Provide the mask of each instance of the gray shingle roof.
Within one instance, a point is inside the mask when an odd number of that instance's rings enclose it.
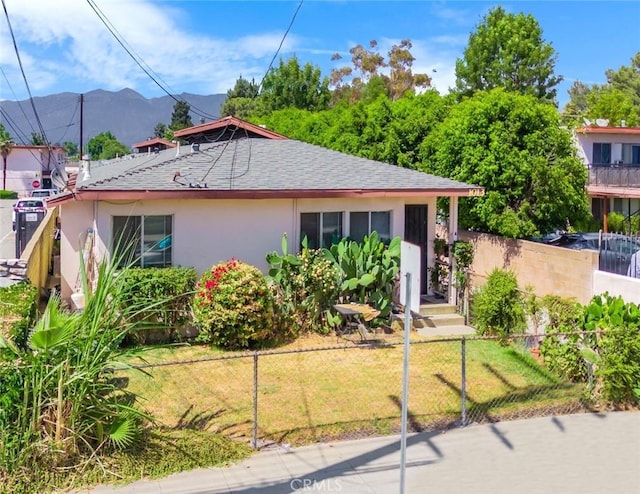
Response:
[[[154,154],[129,157],[92,164],[91,178],[77,183],[76,190],[164,191],[187,190],[206,186],[210,190],[251,190],[255,191],[302,190],[401,190],[468,189],[475,186],[413,170],[353,156],[294,140],[279,140],[248,138],[241,138],[236,140],[200,145],[200,151],[194,153],[189,146],[182,146],[177,157],[175,148]]]

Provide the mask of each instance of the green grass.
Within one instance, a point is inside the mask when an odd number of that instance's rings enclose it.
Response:
[[[400,424],[403,346],[369,349],[346,348],[312,352],[261,355],[258,367],[258,434],[261,441],[284,441],[299,445],[321,440],[397,432]],[[148,374],[132,373],[128,375],[129,389],[141,395],[141,406],[155,417],[160,425],[172,429],[187,428],[218,432],[248,442],[251,436],[253,423],[253,359],[249,357],[196,362],[145,369]],[[513,347],[503,347],[493,341],[467,341],[467,407],[469,420],[478,421],[515,416],[529,416],[553,410],[573,410],[580,407],[581,386],[563,383],[543,368],[528,354]],[[461,393],[460,341],[412,344],[410,355],[409,413],[412,429],[440,428],[460,419]],[[153,361],[191,360],[221,355],[219,351],[198,346],[156,350],[146,357]],[[332,337],[318,338],[296,343],[293,348],[334,345],[337,341]]]
[[[38,492],[49,492],[93,486],[100,484],[126,484],[144,478],[159,478],[177,472],[199,468],[223,466],[247,457],[251,452],[247,446],[217,434],[187,430],[173,431],[147,431],[140,442],[132,449],[96,457],[77,457],[72,459],[77,465],[86,462],[83,468],[66,469],[62,466],[53,469],[50,463],[51,459],[44,458],[41,463],[31,465],[0,482],[0,494],[23,494]]]

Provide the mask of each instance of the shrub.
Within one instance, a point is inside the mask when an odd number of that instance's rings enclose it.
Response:
[[[0,308],[0,335],[12,341],[22,349],[26,346],[30,328],[32,327],[37,315],[37,311],[39,298],[38,290],[29,283],[21,282],[8,287],[0,288],[1,299]]]
[[[606,293],[594,297],[584,311],[583,329],[596,332],[586,344],[588,351],[582,351],[586,359],[593,365],[596,382],[594,386],[594,397],[616,404],[630,403],[637,399],[635,390],[640,384],[640,310],[636,304],[624,302],[620,296],[613,297]]]
[[[525,314],[523,297],[519,290],[516,277],[513,272],[496,268],[490,274],[485,285],[481,287],[474,293],[472,303],[472,313],[478,332],[483,335],[495,335],[507,338],[510,334],[523,332],[525,328]]]
[[[0,199],[17,199],[18,195],[17,192],[12,191],[8,190],[0,190]]]
[[[342,272],[341,296],[345,302],[355,302],[369,304],[379,311],[381,319],[390,315],[392,308],[394,283],[399,272],[401,239],[396,237],[387,245],[379,239],[378,235],[375,231],[369,236],[365,236],[361,243],[347,239],[342,239],[338,244],[332,245],[330,251],[325,251],[328,258],[337,264]]]
[[[623,214],[615,212],[610,212],[607,216],[607,223],[608,231],[615,232],[621,232],[625,231],[625,217]]]
[[[177,328],[191,321],[193,296],[196,282],[196,273],[194,269],[185,267],[151,268],[132,267],[122,273],[118,277],[119,288],[123,293],[122,299],[128,304],[132,303],[145,308],[135,315],[136,322],[143,322],[136,333],[132,333],[132,337],[139,343],[145,343],[148,336],[146,329],[163,331],[169,341],[177,339]]]
[[[583,345],[581,335],[574,329],[564,328],[561,335],[557,329],[548,329],[546,335],[540,346],[540,354],[546,367],[557,375],[573,382],[586,382],[589,375],[589,369],[588,364],[585,360],[580,349]]]
[[[300,331],[313,331],[325,334],[330,324],[327,319],[328,311],[337,299],[341,280],[339,268],[325,256],[323,250],[309,249],[304,241],[302,251],[297,255],[287,254],[287,239],[285,234],[282,240],[282,255],[273,252],[265,256],[270,265],[268,281],[277,301],[274,308],[275,322],[279,329],[280,334],[289,338],[297,337]]]
[[[197,285],[194,303],[195,321],[200,330],[197,340],[230,349],[251,347],[268,343],[276,339],[272,327],[273,313],[271,297],[265,278],[257,268],[236,260],[214,265],[211,270],[203,274]]]
[[[549,331],[541,346],[541,353],[545,363],[553,372],[573,381],[590,382],[589,391],[592,399],[616,405],[627,404],[639,401],[638,390],[640,383],[640,310],[634,303],[625,303],[621,297],[611,297],[607,293],[593,298],[588,306],[579,306],[578,319],[575,310],[565,312],[565,323],[557,323]]]
[[[134,304],[121,304],[122,292],[117,289],[116,265],[104,261],[98,265],[96,282],[90,291],[85,270],[81,272],[86,306],[81,313],[70,313],[63,308],[57,295],[51,297],[42,316],[30,332],[27,345],[22,348],[0,337],[0,474],[0,479],[40,469],[62,467],[72,470],[79,455],[86,454],[94,458],[103,451],[130,447],[139,436],[143,419],[151,418],[138,410],[134,404],[135,396],[123,388],[120,380],[114,379],[114,369],[129,367],[134,351],[120,349],[120,343],[133,324],[130,316],[140,309]]]

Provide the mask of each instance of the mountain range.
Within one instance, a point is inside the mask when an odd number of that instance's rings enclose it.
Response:
[[[156,124],[161,123],[169,125],[176,100],[169,96],[157,97],[149,99],[131,89],[125,89],[115,92],[98,89],[83,94],[83,143],[86,144],[90,138],[102,132],[109,131],[122,143],[129,146],[153,136]],[[67,92],[41,97],[34,97],[33,101],[47,138],[52,144],[61,144],[67,141],[79,144],[80,138],[80,94]],[[15,101],[0,100],[0,121],[17,144],[30,144],[32,133],[40,133],[30,100]],[[220,109],[226,98],[226,94],[202,95],[183,93],[175,97],[191,104],[191,117],[194,124],[200,123],[202,114],[206,115],[205,121],[210,121],[219,117]]]

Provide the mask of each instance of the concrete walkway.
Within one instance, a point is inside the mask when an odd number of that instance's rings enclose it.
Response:
[[[422,433],[409,435],[407,445],[406,493],[541,494],[561,493],[566,494],[640,494],[640,412],[618,412],[605,414],[585,414],[549,417],[484,425],[475,425],[442,433]],[[399,436],[391,436],[316,445],[293,449],[261,452],[233,466],[185,472],[156,481],[141,481],[122,488],[99,487],[89,492],[96,494],[151,494],[258,493],[273,494],[301,492],[341,492],[351,494],[398,493],[400,477],[399,463],[400,455]]]

